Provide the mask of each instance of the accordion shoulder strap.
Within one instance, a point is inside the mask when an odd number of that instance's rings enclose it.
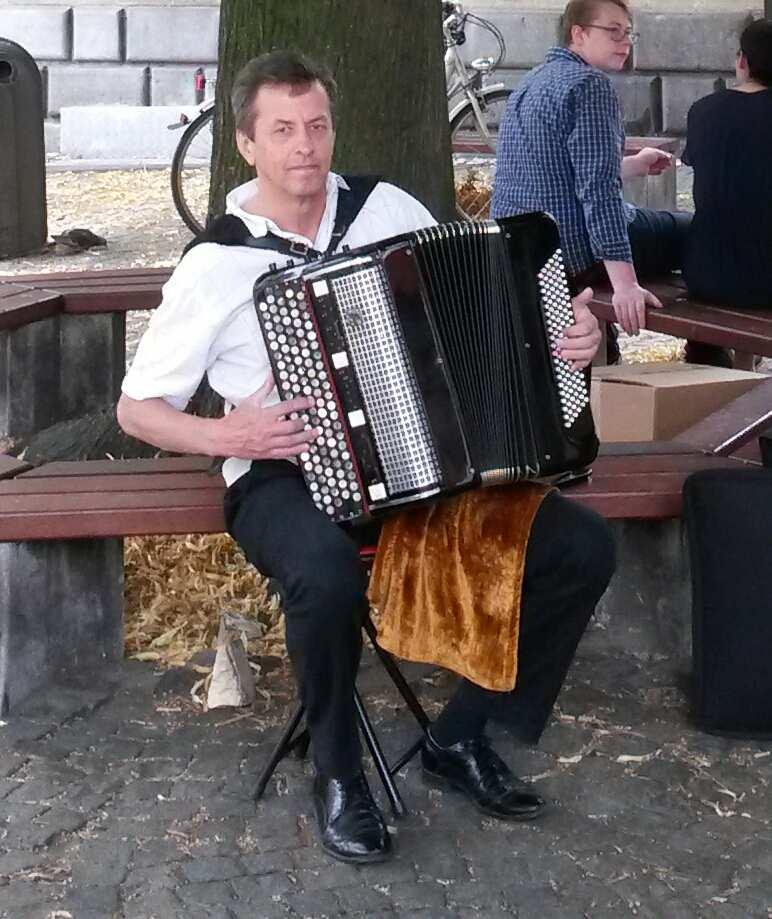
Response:
[[[188,243],[183,252],[183,256],[198,244],[206,242],[229,246],[244,246],[275,251],[284,256],[312,261],[334,253],[373,190],[380,181],[380,177],[366,176],[343,176],[348,188],[339,188],[337,211],[330,242],[326,252],[322,253],[312,248],[277,235],[269,231],[264,236],[256,237],[252,235],[244,222],[234,215],[224,215],[217,218],[200,234]]]

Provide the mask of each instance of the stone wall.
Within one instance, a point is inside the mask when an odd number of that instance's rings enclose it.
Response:
[[[99,104],[123,104],[137,106],[189,105],[195,103],[194,71],[202,66],[210,83],[216,74],[218,6],[203,2],[199,5],[136,5],[114,6],[48,5],[0,5],[0,35],[21,43],[37,60],[44,74],[50,145],[56,146],[55,124],[63,107]],[[615,78],[630,132],[683,134],[688,110],[692,102],[730,79],[739,33],[751,15],[761,15],[760,0],[748,0],[748,6],[725,11],[681,12],[642,11],[636,15],[636,28],[640,35],[629,70]],[[498,78],[512,87],[527,69],[540,61],[546,49],[556,42],[559,14],[556,10],[512,8],[491,0],[466,3],[468,8],[495,21],[504,34],[508,50]],[[470,24],[465,52],[470,58],[493,51],[491,38]]]

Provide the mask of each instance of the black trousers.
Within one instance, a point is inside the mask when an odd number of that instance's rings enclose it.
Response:
[[[225,505],[228,528],[249,559],[264,575],[277,579],[283,586],[287,648],[303,699],[317,767],[327,774],[346,777],[360,769],[361,752],[352,696],[361,650],[361,618],[367,608],[365,579],[355,539],[315,509],[297,467],[285,461],[259,461],[227,491]],[[520,632],[518,681],[512,693],[492,693],[463,680],[447,707],[445,722],[457,710],[461,721],[469,714],[482,721],[490,717],[507,724],[522,741],[535,742],[543,731],[578,642],[614,570],[614,549],[609,529],[600,517],[555,493],[547,497],[536,517],[527,551]]]

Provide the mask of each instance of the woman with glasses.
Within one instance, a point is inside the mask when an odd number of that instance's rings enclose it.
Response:
[[[692,106],[687,119],[687,145],[682,159],[694,168],[694,219],[686,242],[684,276],[692,297],[742,308],[772,307],[772,143],[772,20],[756,20],[743,30],[735,63],[736,85],[701,99]],[[731,367],[731,354],[714,346],[693,347],[686,352],[689,360]]]
[[[680,267],[689,216],[641,209],[623,203],[622,178],[659,173],[673,165],[669,154],[647,147],[632,156],[624,157],[624,130],[619,101],[608,74],[622,71],[636,38],[626,0],[570,0],[562,17],[563,46],[551,48],[543,63],[527,74],[511,95],[500,129],[492,211],[494,218],[541,209],[552,214],[558,222],[567,270],[579,287],[607,275],[613,288],[613,304],[617,318],[627,333],[636,334],[645,324],[645,306],[661,306],[656,297],[639,283],[639,276],[656,276]],[[609,362],[619,360],[615,336],[610,336]]]

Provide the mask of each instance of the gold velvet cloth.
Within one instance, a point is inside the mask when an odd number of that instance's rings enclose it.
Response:
[[[513,690],[517,673],[520,603],[526,548],[533,519],[549,488],[531,483],[478,489],[388,518],[382,529],[370,582],[369,597],[377,612],[379,644],[394,655],[407,660],[434,663],[462,675],[482,687],[497,691]]]

